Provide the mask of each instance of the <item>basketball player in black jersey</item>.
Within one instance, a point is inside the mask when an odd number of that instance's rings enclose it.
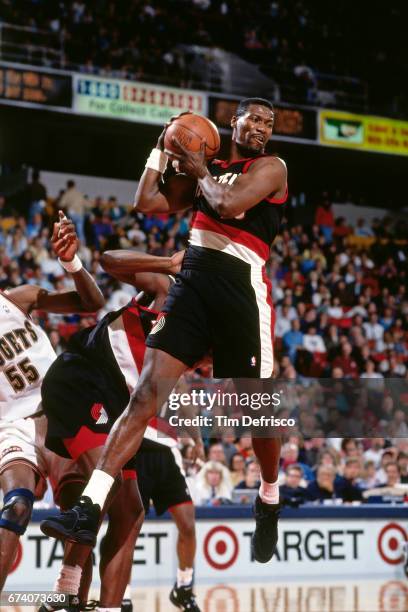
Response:
[[[128,406],[111,431],[101,459],[77,505],[54,519],[50,536],[59,532],[63,537],[78,541],[95,541],[100,512],[116,475],[139,448],[148,421],[165,401],[182,373],[212,349],[215,377],[248,378],[271,378],[273,370],[273,345],[272,340],[274,317],[270,287],[263,268],[269,257],[270,247],[278,232],[284,203],[287,196],[287,173],[285,163],[277,157],[265,155],[265,147],[272,134],[274,115],[272,105],[264,99],[252,98],[241,101],[231,123],[233,131],[229,160],[205,164],[204,144],[198,154],[187,151],[176,141],[181,154],[172,156],[179,166],[180,173],[163,177],[168,159],[163,147],[165,129],[148,160],[137,190],[135,201],[136,208],[143,212],[173,212],[193,206],[194,212],[190,242],[184,258],[182,269],[168,296],[162,313],[146,342],[147,348],[142,374]],[[255,504],[256,529],[252,539],[253,554],[257,561],[267,562],[276,549],[279,496],[277,481],[280,450],[280,439],[253,439],[254,450],[261,466],[262,478],[260,492]]]

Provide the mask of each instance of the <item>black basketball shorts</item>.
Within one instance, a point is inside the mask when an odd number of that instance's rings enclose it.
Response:
[[[158,516],[166,511],[182,504],[191,504],[192,501],[186,480],[181,470],[181,456],[177,448],[173,449],[157,442],[144,439],[138,452],[131,462],[136,471],[138,484],[145,512],[148,513],[151,499]]]
[[[235,257],[209,249],[199,249],[209,253],[205,261],[195,258],[195,247],[189,247],[181,270],[171,288],[162,311],[146,341],[148,347],[161,349],[191,367],[212,351],[215,378],[270,378],[273,370],[273,332],[275,315],[272,303],[270,283],[263,268],[255,268]]]
[[[56,360],[49,369],[44,379],[42,387],[42,406],[48,420],[48,426],[46,438],[46,447],[60,456],[76,459],[83,453],[93,448],[103,446],[114,422],[126,407],[129,400],[129,395],[126,385],[114,385],[101,370],[94,366],[81,355],[73,353],[63,353]]]

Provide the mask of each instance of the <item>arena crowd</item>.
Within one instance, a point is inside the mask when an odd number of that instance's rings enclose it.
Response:
[[[337,379],[337,384],[345,385],[342,403],[332,404],[319,386],[317,397],[309,392],[298,394],[285,413],[296,416],[302,425],[299,435],[286,435],[282,451],[281,468],[282,497],[289,504],[338,499],[349,503],[365,501],[370,490],[376,496],[393,495],[401,484],[408,484],[408,417],[406,408],[408,395],[408,311],[406,247],[408,240],[407,225],[389,218],[375,219],[370,224],[362,218],[352,227],[344,218],[335,218],[329,193],[318,197],[308,222],[297,223],[294,211],[288,208],[281,233],[274,243],[267,269],[277,316],[275,335],[276,375],[296,385],[309,380]],[[68,181],[56,199],[49,198],[40,176],[36,172],[27,186],[24,207],[18,210],[0,193],[0,289],[28,283],[59,291],[73,285],[50,250],[50,229],[60,207],[75,222],[81,243],[79,255],[105,293],[107,304],[102,312],[85,316],[35,314],[47,332],[57,353],[63,352],[71,333],[91,324],[108,311],[120,308],[136,293],[136,289],[110,278],[99,265],[100,254],[107,249],[129,248],[160,255],[170,255],[187,246],[190,212],[173,215],[142,215],[133,211],[130,204],[120,203],[112,194],[91,199],[77,189],[74,181]],[[193,461],[194,450],[188,440],[184,440],[182,452],[194,499],[197,503],[214,505],[237,501],[248,502],[259,487],[259,468],[254,457],[249,432],[224,429],[206,436],[207,461],[200,469]],[[364,384],[363,400],[352,405],[353,384]],[[354,429],[347,439],[341,434],[344,423],[352,423]]]
[[[124,0],[108,1],[61,0],[57,2],[50,0],[0,0],[0,21],[33,29],[13,33],[15,44],[33,44],[33,33],[41,31],[41,44],[62,50],[62,55],[51,64],[56,67],[97,74],[186,86],[193,75],[194,59],[182,53],[178,43],[202,46],[209,50],[200,59],[210,69],[215,60],[210,51],[217,47],[233,52],[256,64],[278,84],[292,82],[293,88],[285,92],[285,101],[319,104],[315,88],[320,75],[331,75],[335,82],[337,108],[341,104],[342,96],[363,91],[372,111],[403,117],[406,111],[407,93],[407,67],[400,59],[400,50],[406,46],[404,24],[408,19],[406,2],[396,2],[386,11],[372,3],[368,10],[366,4],[343,0],[333,5],[322,0],[284,2],[280,0],[259,0],[255,3],[227,0]],[[344,46],[344,34],[347,30],[348,44]],[[31,62],[36,59],[30,50]]]

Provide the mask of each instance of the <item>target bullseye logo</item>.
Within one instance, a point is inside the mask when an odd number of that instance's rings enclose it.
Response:
[[[239,551],[239,544],[238,539],[234,532],[229,527],[223,526],[218,526],[211,529],[207,534],[204,541],[204,553],[206,560],[210,566],[218,570],[224,570],[232,566],[236,561]]]
[[[386,563],[393,565],[401,563],[404,558],[403,549],[403,545],[408,539],[408,534],[402,526],[396,523],[388,523],[380,532],[378,538],[378,550],[381,557]]]

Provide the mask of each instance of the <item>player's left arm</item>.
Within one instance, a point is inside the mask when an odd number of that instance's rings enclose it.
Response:
[[[248,172],[239,176],[232,185],[218,183],[211,175],[206,165],[204,151],[206,146],[203,141],[200,151],[196,153],[189,152],[175,139],[175,143],[182,151],[182,155],[174,155],[184,172],[197,178],[199,186],[209,205],[223,218],[233,218],[253,207],[265,198],[286,191],[287,173],[286,165],[279,157],[261,157],[250,166]]]
[[[169,275],[173,275],[180,271],[182,262],[184,255],[184,251],[177,252],[169,257],[156,256],[136,251],[126,250],[114,250],[103,253],[100,259],[100,263],[103,269],[109,274],[120,281],[131,285],[149,296],[153,299],[153,308],[157,310],[161,310],[170,287],[170,280]]]
[[[123,282],[139,287],[137,280],[141,273],[154,273],[150,276],[157,277],[161,275],[175,274],[180,271],[184,253],[184,251],[179,251],[168,257],[158,256],[136,251],[121,249],[104,252],[100,259],[100,264],[105,271],[115,278]]]
[[[56,292],[50,292],[39,286],[29,285],[24,285],[8,291],[7,293],[27,314],[36,309],[62,314],[88,312],[93,312],[103,307],[105,303],[103,295],[92,276],[83,268],[76,254],[79,246],[74,224],[60,212],[59,222],[54,224],[53,234],[51,240],[52,247],[62,264],[69,265],[77,262],[72,275],[75,285],[76,291]]]

